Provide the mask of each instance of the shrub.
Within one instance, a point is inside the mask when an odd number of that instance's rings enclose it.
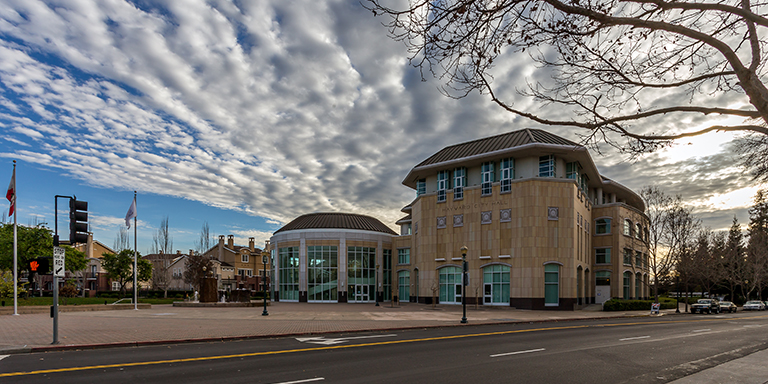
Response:
[[[606,301],[603,305],[603,311],[624,311],[645,310],[650,311],[654,300],[632,300],[613,299]],[[660,298],[659,302],[661,303],[660,309],[675,309],[675,301],[672,299],[664,298]]]

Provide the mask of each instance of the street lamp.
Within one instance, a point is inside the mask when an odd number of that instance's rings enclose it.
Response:
[[[468,267],[466,259],[466,256],[468,249],[466,246],[461,247],[463,268],[462,281],[462,298],[463,316],[461,320],[462,325],[467,323],[466,310],[466,288],[468,285],[468,277],[467,275],[468,271]]]
[[[376,264],[375,269],[375,293],[374,291],[375,299],[375,306],[379,306],[378,293],[378,272],[380,265],[378,264]]]
[[[680,293],[679,286],[679,272],[676,277],[676,288],[677,294],[676,305],[676,309],[675,313],[680,313],[679,306]]]
[[[267,293],[267,282],[266,268],[269,258],[267,254],[269,245],[269,241],[267,239],[264,250],[262,253],[263,271],[263,291],[264,309],[261,316],[268,316],[266,295]]]

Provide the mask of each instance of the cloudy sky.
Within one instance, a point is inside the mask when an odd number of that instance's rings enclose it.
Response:
[[[54,195],[74,195],[89,202],[91,228],[97,239],[111,247],[136,189],[139,203],[139,252],[146,253],[161,218],[168,216],[176,250],[191,250],[205,221],[216,235],[233,233],[240,245],[253,235],[261,245],[273,231],[300,214],[321,211],[366,213],[392,225],[416,194],[400,184],[410,168],[444,146],[537,125],[503,112],[481,94],[454,101],[439,94],[440,79],[421,80],[419,72],[409,66],[403,44],[390,40],[380,22],[356,0],[302,1],[74,1],[0,0],[0,183],[10,180],[13,160],[17,160],[18,218],[21,225],[43,221],[54,227]],[[635,189],[654,183],[670,194],[682,194],[709,227],[726,229],[735,214],[743,224],[756,187],[736,164],[736,155],[728,149],[733,134],[712,133],[632,162],[608,148],[593,157],[602,174]],[[541,75],[522,56],[498,62],[496,82],[511,90],[525,85],[526,80]],[[545,128],[577,142],[577,134],[567,129]],[[527,100],[512,100],[519,107],[526,106]],[[68,219],[61,215],[60,232]]]

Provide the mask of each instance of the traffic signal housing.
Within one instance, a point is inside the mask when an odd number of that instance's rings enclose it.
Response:
[[[88,226],[87,222],[88,218],[88,203],[84,201],[78,201],[75,197],[70,200],[70,236],[69,234],[70,245],[73,245],[77,243],[86,243],[88,236],[87,237]]]
[[[50,265],[49,258],[43,257],[39,257],[29,261],[28,268],[30,281],[34,276],[35,274],[42,275],[48,274],[50,271]]]

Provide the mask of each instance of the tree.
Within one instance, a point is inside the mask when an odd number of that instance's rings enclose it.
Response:
[[[120,285],[121,296],[125,296],[125,287],[127,283],[133,281],[133,264],[134,250],[122,250],[116,254],[103,253],[102,263],[102,267],[106,272],[109,279],[118,281]],[[152,274],[152,267],[151,263],[144,259],[140,259],[140,254],[137,254],[137,266],[139,271],[137,279],[140,282],[150,281]]]
[[[84,271],[87,267],[88,261],[84,252],[79,251],[79,250],[69,246],[64,245],[65,251],[65,269],[79,276],[81,283],[83,298],[85,294],[85,284]]]
[[[762,293],[763,289],[768,283],[768,196],[767,191],[759,190],[754,198],[755,204],[749,209],[750,217],[750,221],[748,233],[749,235],[746,252],[747,262],[749,273],[749,292],[756,291],[757,299],[762,300]]]
[[[213,236],[211,235],[209,226],[206,220],[203,224],[198,242],[196,244],[196,251],[200,253],[204,253],[210,249],[213,242]]]
[[[169,230],[169,219],[167,216],[162,219],[159,227],[157,231],[153,234],[153,238],[152,253],[160,253],[169,254],[173,252],[173,240]]]
[[[634,154],[652,151],[675,140],[714,131],[736,131],[752,133],[754,146],[743,149],[763,160],[768,152],[768,89],[763,82],[766,75],[764,54],[768,41],[760,35],[768,25],[765,3],[752,4],[749,0],[712,2],[657,0],[576,1],[554,0],[410,0],[408,9],[393,9],[382,4],[387,0],[368,0],[366,7],[376,15],[385,15],[390,38],[406,43],[412,65],[441,79],[446,85],[440,89],[450,97],[461,98],[476,90],[489,95],[492,101],[507,111],[540,124],[572,127],[582,131],[585,142],[596,144],[599,139]],[[523,61],[529,58],[546,71],[546,80],[528,81],[526,89],[519,89],[517,93],[533,102],[529,107],[519,107],[508,101],[510,84],[492,85],[493,78],[515,74],[502,72],[514,61]],[[747,163],[756,177],[768,180],[768,165]],[[722,116],[720,120],[702,127],[694,114]],[[662,132],[643,132],[637,128],[642,123],[651,124]]]
[[[41,225],[35,226],[29,226],[17,225],[17,251],[18,265],[23,266],[33,259],[39,257],[52,257],[53,243],[52,233],[50,229]],[[13,224],[0,225],[0,270],[11,270],[13,266]]]
[[[164,297],[167,297],[167,292],[171,282],[171,278],[168,273],[171,261],[169,257],[173,252],[173,240],[170,235],[169,226],[169,220],[167,216],[162,219],[159,227],[153,237],[152,253],[164,255],[156,260],[153,264],[155,271],[152,277],[153,287],[164,290]]]
[[[206,256],[196,253],[195,254],[188,256],[186,266],[184,272],[184,282],[193,286],[195,290],[199,290],[202,279],[208,271],[211,271],[213,265],[210,259]]]
[[[113,244],[115,251],[119,252],[125,249],[131,249],[128,232],[127,228],[121,225],[119,229]]]
[[[731,301],[735,301],[735,292],[737,287],[742,287],[742,294],[745,294],[744,289],[744,282],[747,277],[747,266],[745,258],[743,243],[743,235],[738,221],[734,215],[732,225],[728,232],[723,255],[723,266],[724,280],[730,293]]]

